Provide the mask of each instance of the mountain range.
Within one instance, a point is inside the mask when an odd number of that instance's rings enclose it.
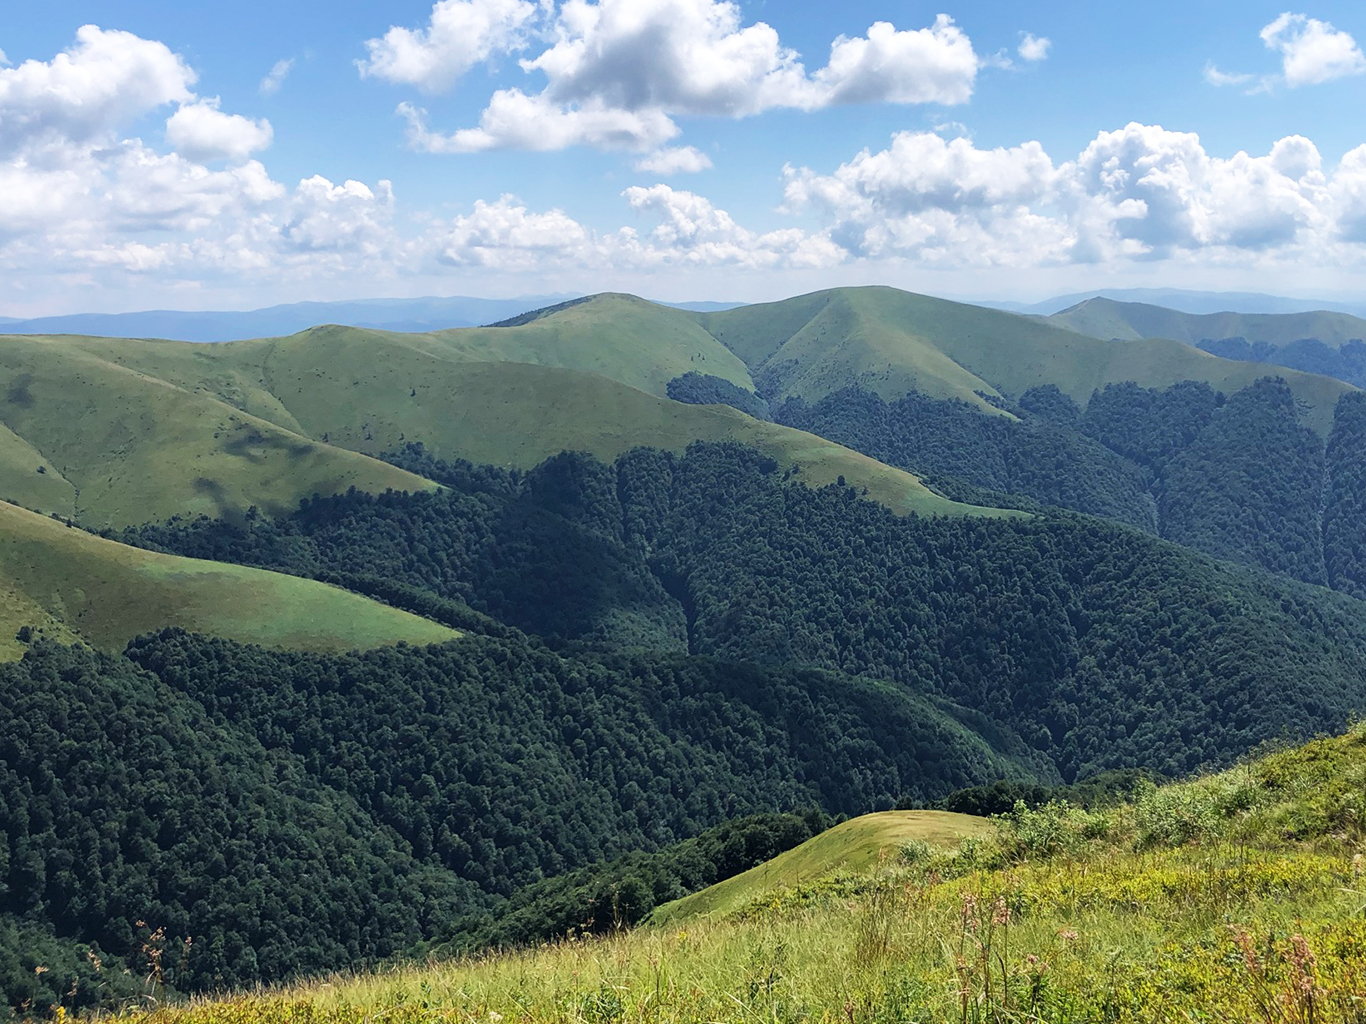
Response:
[[[183,993],[270,982],[502,935],[537,940],[589,922],[562,894],[622,856],[665,856],[677,897],[778,852],[773,838],[728,859],[700,840],[743,816],[785,814],[809,821],[946,800],[964,788],[1084,786],[1119,770],[1178,776],[1232,762],[1269,741],[1340,728],[1366,707],[1366,401],[1351,366],[1366,323],[1336,312],[1206,315],[1096,298],[1038,317],[870,286],[739,307],[684,309],[611,292],[510,312],[486,326],[411,331],[336,324],[217,344],[64,334],[0,336],[0,659],[0,980],[12,1007],[42,997],[28,949],[87,977],[88,954],[138,971],[150,934],[192,939],[173,982]],[[695,839],[711,867],[682,867],[663,852]],[[117,1003],[127,992],[92,984],[82,1006]]]

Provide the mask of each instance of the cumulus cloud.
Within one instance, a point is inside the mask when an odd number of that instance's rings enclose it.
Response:
[[[1039,62],[1047,59],[1052,45],[1051,40],[1046,37],[1037,37],[1030,33],[1025,33],[1017,51],[1020,57],[1027,62]]]
[[[1267,47],[1281,54],[1284,80],[1291,88],[1322,83],[1339,78],[1366,72],[1366,58],[1352,36],[1328,23],[1299,14],[1283,13],[1261,30],[1260,36]]]
[[[221,112],[219,98],[212,98],[181,106],[166,122],[166,136],[168,143],[188,159],[204,162],[219,160],[244,161],[253,153],[267,148],[273,140],[273,129],[267,120],[254,121],[243,116]]]
[[[294,66],[295,62],[293,58],[278,60],[259,84],[258,89],[261,94],[267,96],[277,94]]]
[[[234,273],[277,276],[286,267],[299,276],[322,269],[355,271],[369,255],[387,261],[403,248],[388,222],[393,196],[386,181],[373,188],[351,181],[337,187],[321,178],[308,178],[292,191],[273,179],[252,154],[270,145],[271,125],[222,111],[218,100],[194,95],[195,73],[162,43],[87,25],[78,32],[74,45],[49,61],[30,60],[0,75],[0,267],[56,281],[66,274],[152,274],[169,279],[197,279]],[[124,130],[142,118],[174,103],[164,134],[170,152],[161,152]],[[218,170],[207,165],[220,159],[229,165]]]
[[[0,157],[49,141],[86,142],[111,135],[146,112],[171,103],[192,102],[196,75],[181,58],[160,42],[146,40],[127,32],[103,30],[91,24],[78,29],[75,45],[48,62],[29,60],[16,67],[0,69]]]
[[[523,29],[537,13],[537,6],[525,0],[440,0],[433,8],[428,26],[420,31],[393,25],[383,37],[367,40],[368,59],[356,62],[362,75],[415,86],[425,92],[438,92],[448,88],[473,66],[495,55],[518,49],[524,42]]]
[[[543,27],[552,41],[542,52],[519,62],[525,73],[542,73],[547,84],[539,93],[512,87],[495,91],[477,126],[442,135],[425,128],[409,134],[414,144],[431,152],[469,152],[505,148],[557,149],[577,144],[642,151],[657,148],[678,135],[677,116],[745,117],[780,108],[811,110],[852,103],[961,104],[970,98],[981,62],[967,35],[943,14],[927,28],[901,31],[886,21],[873,24],[864,36],[835,39],[826,65],[810,75],[794,50],[782,44],[775,29],[763,22],[743,25],[739,5],[721,0],[566,0]],[[431,90],[455,81],[435,75],[431,68],[456,66],[465,71],[478,56],[424,65],[425,56],[404,58],[412,73],[384,75]],[[420,33],[393,28],[388,36],[417,53],[428,54],[438,33],[438,17],[447,18],[456,0],[446,0],[435,7],[430,27]],[[362,70],[378,75],[375,44],[372,40],[372,60]],[[523,43],[524,19],[508,37]],[[399,111],[411,122],[414,108],[406,104]],[[530,4],[522,4],[527,20],[534,12]],[[462,0],[461,10],[476,0]],[[496,0],[477,0],[482,7]]]
[[[1299,135],[1283,138],[1263,157],[1240,152],[1226,158],[1209,155],[1197,135],[1134,123],[1114,132],[1101,132],[1075,159],[1058,164],[1036,143],[986,150],[963,138],[947,141],[931,133],[899,133],[886,151],[861,153],[829,174],[787,168],[784,203],[791,212],[814,211],[824,219],[829,237],[857,257],[902,257],[934,262],[1019,266],[1133,259],[1156,260],[1194,253],[1317,254],[1341,240],[1366,240],[1366,147],[1352,153],[1330,175],[1315,144]]]
[[[688,146],[657,150],[636,161],[633,168],[640,172],[669,176],[682,173],[697,173],[712,168],[713,164],[709,157],[694,147]]]

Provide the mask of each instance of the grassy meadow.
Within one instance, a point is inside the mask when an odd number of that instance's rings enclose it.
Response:
[[[412,964],[178,1006],[131,1011],[121,1019],[147,1024],[431,1022],[592,1022],[978,1022],[1317,1022],[1366,1021],[1366,727],[1278,752],[1220,774],[1147,790],[1125,807],[1089,811],[1057,804],[1003,816],[992,834],[968,837],[951,848],[918,839],[894,839],[862,870],[843,860],[831,873],[761,890],[723,912],[680,917],[632,931],[477,958]]]
[[[0,503],[0,661],[20,658],[25,647],[15,636],[24,625],[60,643],[81,640],[106,650],[120,650],[137,635],[172,626],[270,647],[326,652],[371,648],[395,643],[432,644],[456,638],[460,634],[438,624],[332,586],[267,571],[150,552],[109,541],[11,505]]]

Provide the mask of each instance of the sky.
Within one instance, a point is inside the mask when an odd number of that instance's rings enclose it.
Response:
[[[0,16],[0,317],[155,308],[238,309],[302,300],[431,295],[517,296],[620,290],[665,300],[764,301],[835,285],[886,284],[949,297],[1027,300],[1103,287],[1173,287],[1360,299],[1366,252],[1366,3],[1344,0],[1286,9],[1282,2],[948,2],[719,0],[294,0],[203,5],[163,0],[66,0],[59,4],[7,4]]]

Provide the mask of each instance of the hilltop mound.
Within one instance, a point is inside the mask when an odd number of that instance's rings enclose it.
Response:
[[[0,503],[0,658],[16,658],[24,648],[15,638],[21,627],[30,626],[46,637],[65,642],[82,639],[102,649],[117,651],[137,635],[172,625],[267,647],[327,652],[369,648],[405,641],[414,644],[441,643],[460,635],[446,627],[324,584],[267,571],[150,552],[102,539],[8,504]]]
[[[775,891],[819,880],[837,871],[864,873],[897,856],[907,843],[919,842],[944,850],[956,849],[964,838],[990,836],[995,830],[990,820],[970,815],[927,810],[877,812],[851,819],[756,867],[656,909],[648,923],[659,926],[675,925],[689,918],[724,915]]]
[[[1321,377],[1214,357],[1181,343],[1160,339],[1118,346],[1036,318],[879,287],[833,289],[787,300],[692,316],[745,361],[765,397],[799,397],[811,402],[854,385],[890,400],[915,390],[935,398],[959,398],[990,414],[997,398],[1017,398],[1030,388],[1053,384],[1084,408],[1092,393],[1110,383],[1132,381],[1144,387],[1165,387],[1183,380],[1201,381],[1229,394],[1272,372],[1285,376],[1297,398],[1310,406],[1309,421],[1321,435],[1328,431],[1336,401],[1349,388]]]

